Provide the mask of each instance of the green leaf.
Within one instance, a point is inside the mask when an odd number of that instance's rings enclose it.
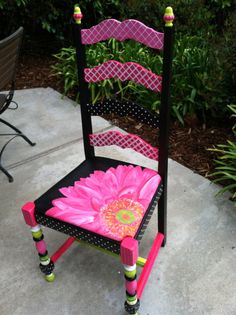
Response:
[[[172,108],[178,119],[183,126],[184,124],[184,123],[183,119],[178,110],[176,106],[172,106]]]

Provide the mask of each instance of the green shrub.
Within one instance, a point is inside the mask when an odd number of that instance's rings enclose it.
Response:
[[[228,104],[236,104],[236,60],[235,55],[236,57],[236,44],[235,40],[236,28],[236,11],[233,11],[230,17],[227,21],[225,30],[220,42],[218,49],[220,56],[220,60],[222,60],[223,73],[222,82],[222,89],[220,92],[224,97],[227,100]]]
[[[227,112],[227,104],[236,104],[235,92],[236,88],[236,65],[235,61],[236,47],[235,43],[236,23],[236,9],[233,1],[227,0],[169,0],[168,5],[173,5],[175,16],[176,37],[172,92],[173,115],[183,123],[185,115],[195,113],[203,121],[207,120],[206,116],[217,116],[224,118]],[[48,53],[57,51],[61,46],[71,46],[71,30],[69,24],[75,2],[71,0],[66,1],[54,0],[43,1],[23,0],[0,0],[0,38],[8,35],[21,25],[25,27],[25,38],[26,48]],[[164,30],[162,17],[167,1],[146,0],[146,1],[129,0],[125,2],[120,0],[85,0],[79,2],[84,15],[83,27],[89,27],[106,18],[112,17],[121,20],[128,18],[135,18],[160,31]],[[140,63],[158,74],[161,67],[161,60],[159,55],[151,54],[151,58],[147,59],[145,50],[140,46],[128,43],[123,54],[125,46],[113,43],[107,46],[103,44],[96,49],[92,48],[88,53],[88,58],[91,62],[91,66],[97,64],[99,54],[104,53],[107,58],[116,55],[117,59],[122,62],[129,59]],[[132,83],[122,83],[118,81],[108,80],[96,86],[92,84],[93,100],[101,99],[110,94],[112,89],[125,98],[135,97],[143,104],[158,110],[159,100],[154,93]],[[68,56],[70,49],[62,51],[62,55],[58,54],[57,72],[64,78],[66,94],[76,85],[75,64],[72,57]],[[119,50],[116,54],[111,45],[118,45]]]
[[[113,59],[123,63],[130,61],[137,62],[149,70],[153,69],[156,73],[160,73],[162,62],[160,55],[150,52],[149,49],[140,44],[130,40],[125,43],[119,42],[113,39],[111,39],[104,43],[103,42],[89,47],[86,52],[88,67],[92,67],[102,63],[103,62]],[[142,87],[137,85],[133,82],[122,82],[116,79],[110,79],[90,85],[92,102],[94,102],[108,98],[115,94],[119,98],[131,99],[134,95],[138,97],[138,101],[145,106],[151,107],[156,110],[158,108],[157,104],[159,103],[157,94]],[[55,56],[58,62],[52,67],[54,75],[60,76],[64,82],[64,92],[66,94],[75,88],[78,83],[77,78],[75,56],[75,50],[72,48],[64,48]]]
[[[36,1],[32,0],[0,0],[0,37],[7,36],[21,25],[25,28],[25,32],[30,39],[38,39],[39,35],[43,36],[51,35],[52,39],[61,41],[62,44],[67,43],[70,36],[70,29],[69,25],[71,17],[73,13],[73,9],[75,2],[72,0],[63,1],[59,0],[50,0],[46,1],[40,0]],[[84,25],[87,26],[92,25],[105,18],[112,16],[120,18],[119,12],[120,0],[110,0],[106,1],[92,0],[86,0],[80,2],[81,9],[85,17],[84,20]],[[47,44],[51,44],[49,40]]]
[[[215,161],[216,165],[215,172],[210,175],[215,177],[214,182],[223,184],[225,186],[219,190],[220,195],[226,191],[230,191],[232,193],[232,197],[235,202],[236,207],[236,142],[230,141],[228,140],[226,144],[220,144],[210,150],[215,152],[218,154],[218,158]],[[236,117],[236,105],[229,105],[230,110],[234,113],[233,116]],[[236,123],[233,128],[233,132],[236,137]]]
[[[173,6],[175,17],[176,15],[175,25],[178,32],[183,34],[192,36],[206,34],[210,32],[215,29],[215,25],[209,22],[215,16],[209,9],[206,5],[204,0],[169,0],[168,5]],[[126,5],[124,9],[125,13],[123,15],[138,19],[144,23],[149,25],[154,28],[160,30],[163,28],[163,23],[162,19],[163,13],[167,4],[165,0],[161,0],[157,1],[153,0],[140,1],[134,0],[129,0]]]
[[[217,65],[217,58],[207,45],[201,38],[185,36],[177,40],[175,44],[175,56],[173,62],[172,101],[172,114],[183,124],[185,115],[196,113],[198,116],[205,117],[207,111],[213,111],[213,106],[212,102],[218,84],[214,77],[216,70],[222,71]],[[140,44],[130,40],[122,43],[112,39],[104,43],[99,43],[88,48],[87,53],[87,63],[90,68],[110,59],[114,59],[123,63],[129,61],[136,62],[155,73],[160,74],[162,67],[162,59],[161,55]],[[125,99],[134,99],[139,103],[154,110],[158,110],[160,102],[159,96],[155,93],[133,82],[121,82],[118,80],[104,80],[106,81],[90,85],[92,92],[92,101],[101,100],[114,94]],[[55,56],[59,62],[53,67],[54,74],[59,75],[64,81],[64,90],[66,94],[77,85],[75,57],[75,52],[73,48],[64,48]]]
[[[172,106],[176,116],[183,124],[184,117],[188,114],[196,114],[201,122],[206,122],[206,116],[215,116],[215,112],[222,106],[218,98],[219,105],[215,100],[217,91],[218,91],[220,82],[214,78],[222,77],[222,69],[218,57],[209,44],[200,37],[196,36],[183,36],[175,42],[175,50],[173,62]]]
[[[69,34],[69,24],[75,2],[71,0],[66,1],[56,0],[50,0],[46,1],[40,0],[36,1],[32,0],[0,0],[0,37],[4,37],[21,25],[25,27],[27,36],[33,39],[38,39],[38,35],[42,33],[45,36],[48,32],[55,39],[60,40],[63,45],[68,42]],[[210,0],[206,2],[205,0],[170,0],[167,4],[173,6],[176,17],[175,25],[179,33],[192,36],[198,35],[203,35],[211,38],[215,31],[221,29],[225,28],[225,22],[235,8],[231,1],[227,0]],[[83,25],[87,27],[91,26],[106,18],[116,18],[122,20],[128,18],[133,18],[138,19],[146,24],[159,30],[163,29],[163,24],[162,17],[167,3],[163,0],[158,1],[154,0],[139,1],[135,0],[122,1],[120,0],[85,0],[83,1],[78,1],[84,14]]]

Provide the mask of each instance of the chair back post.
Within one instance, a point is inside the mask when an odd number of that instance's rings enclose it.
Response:
[[[90,146],[89,134],[92,134],[92,127],[91,116],[88,111],[87,105],[90,101],[90,95],[88,87],[88,83],[85,80],[84,74],[84,70],[86,65],[86,60],[85,47],[82,43],[81,30],[81,20],[83,16],[80,9],[78,5],[75,5],[74,10],[73,19],[74,17],[74,22],[72,23],[73,33],[73,38],[76,49],[76,56],[78,76],[78,86],[79,96],[81,111],[82,127],[84,146],[85,155],[86,159],[94,157],[94,147]]]
[[[165,11],[164,19],[165,23],[164,34],[164,46],[163,67],[163,71],[162,75],[163,79],[162,84],[161,100],[160,111],[159,151],[159,159],[158,172],[162,178],[163,188],[163,192],[161,197],[159,201],[158,218],[158,231],[165,235],[164,244],[166,240],[167,224],[166,222],[167,218],[167,186],[168,164],[168,142],[169,134],[170,112],[170,87],[171,77],[172,61],[173,41],[173,37],[174,33],[173,26],[174,15],[171,7],[167,7]]]

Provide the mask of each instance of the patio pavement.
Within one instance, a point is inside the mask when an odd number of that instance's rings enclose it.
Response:
[[[55,269],[56,279],[54,283],[46,283],[38,267],[38,259],[29,228],[25,225],[20,209],[25,202],[36,198],[81,162],[84,158],[82,146],[81,125],[79,108],[74,106],[72,101],[66,98],[62,99],[60,94],[50,88],[40,88],[28,90],[16,91],[15,100],[20,104],[17,111],[6,111],[1,117],[18,126],[33,141],[38,144],[32,148],[20,138],[11,141],[4,154],[2,161],[14,178],[14,182],[10,184],[4,175],[0,172],[0,258],[1,262],[0,275],[0,315],[43,315],[47,314],[68,315],[113,315],[124,314],[123,309],[124,293],[122,268],[119,260],[75,243],[58,262]],[[227,195],[215,198],[218,187],[174,161],[169,160],[169,192],[168,207],[168,239],[167,246],[161,249],[141,301],[140,315],[194,315],[207,314],[211,315],[236,314],[236,210]],[[48,244],[49,253],[54,252],[67,237],[44,227],[45,240]],[[97,149],[98,154],[111,154],[112,157],[133,162],[134,152],[113,147]],[[155,212],[141,244],[141,256],[146,255],[155,234],[157,217]],[[101,118],[95,117],[94,124],[96,131],[106,130],[114,127]],[[140,156],[135,161],[148,167],[155,168],[155,162]],[[6,138],[0,137],[0,149]],[[1,124],[0,133],[7,130]]]

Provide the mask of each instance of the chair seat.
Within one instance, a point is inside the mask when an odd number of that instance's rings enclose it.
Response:
[[[140,233],[150,217],[155,207],[155,201],[160,194],[161,180],[159,175],[156,171],[120,161],[101,157],[95,157],[92,159],[86,160],[38,199],[35,201],[36,209],[36,217],[38,222],[55,229],[97,245],[103,247],[107,248],[106,244],[117,244],[121,242],[124,237],[129,236],[139,239]]]

